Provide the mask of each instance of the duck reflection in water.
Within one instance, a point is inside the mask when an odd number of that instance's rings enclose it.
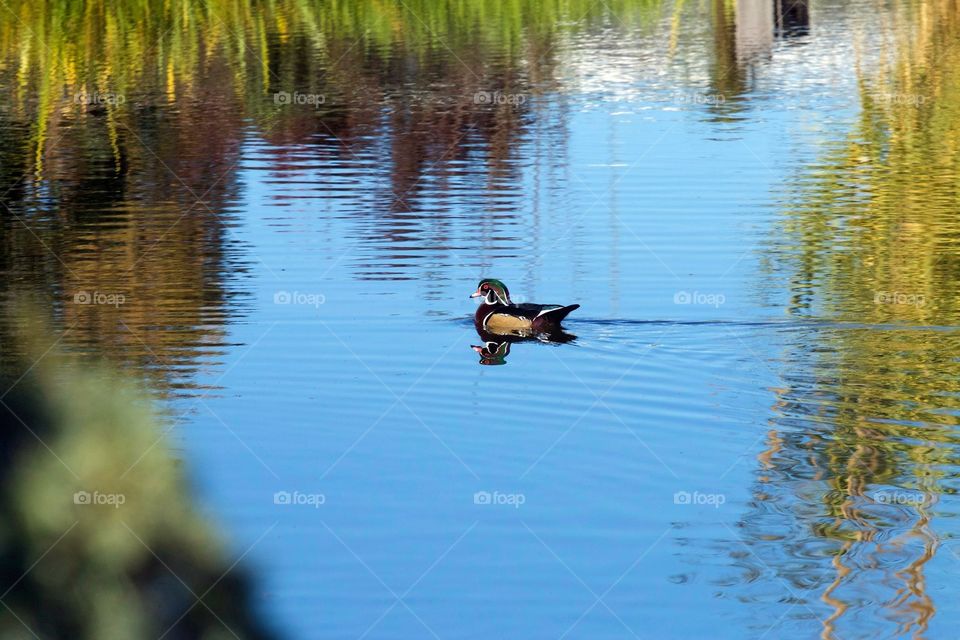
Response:
[[[577,336],[558,330],[533,335],[511,334],[497,334],[486,331],[478,326],[477,331],[479,337],[483,341],[483,345],[471,345],[472,349],[480,356],[479,364],[492,366],[507,364],[506,359],[510,353],[512,344],[523,342],[539,342],[559,344],[574,341]]]
[[[506,364],[506,358],[510,352],[510,342],[506,341],[499,342],[497,341],[487,341],[482,345],[471,345],[471,348],[481,356],[478,364],[492,366]]]

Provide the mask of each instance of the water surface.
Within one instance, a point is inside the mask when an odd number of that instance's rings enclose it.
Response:
[[[96,3],[85,14],[16,2],[0,33],[3,149],[1,156],[3,301],[41,298],[65,349],[109,358],[155,393],[205,509],[225,527],[237,557],[258,572],[261,609],[279,632],[296,638],[950,637],[960,620],[956,594],[958,360],[957,209],[957,10],[952,2],[671,2],[275,3],[258,9],[225,0],[157,10],[150,21],[111,14]],[[483,276],[504,280],[517,300],[581,305],[565,325],[577,339],[563,344],[517,342],[482,364],[468,296]]]

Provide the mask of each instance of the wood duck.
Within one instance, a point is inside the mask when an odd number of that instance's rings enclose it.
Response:
[[[528,335],[553,332],[559,329],[561,321],[570,313],[581,306],[576,304],[566,306],[534,304],[530,303],[516,304],[510,300],[508,288],[500,281],[495,279],[485,279],[480,281],[477,289],[470,297],[484,297],[483,301],[478,308],[475,315],[476,329],[498,334]]]

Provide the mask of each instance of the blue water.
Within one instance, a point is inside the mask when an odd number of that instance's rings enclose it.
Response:
[[[531,74],[513,128],[459,117],[456,100],[473,88],[450,86],[375,104],[370,127],[274,131],[253,119],[242,121],[227,195],[213,209],[221,224],[223,308],[211,303],[196,323],[208,329],[181,361],[167,359],[175,391],[164,396],[173,440],[208,515],[223,526],[233,554],[256,579],[257,606],[277,630],[292,638],[459,638],[950,637],[960,619],[951,581],[957,570],[955,436],[957,398],[946,381],[957,373],[955,318],[908,323],[831,313],[823,299],[806,305],[797,292],[816,289],[830,274],[795,270],[796,237],[785,233],[789,211],[811,168],[855,126],[860,113],[856,42],[868,60],[885,12],[868,2],[813,2],[810,34],[753,45],[742,34],[733,67],[722,68],[709,3],[687,7],[677,35],[670,7],[644,26],[598,25],[557,38],[547,75]],[[512,344],[502,366],[481,366],[470,294],[488,276],[505,281],[516,301],[582,305],[564,324],[577,339],[562,345],[534,340]],[[176,310],[170,316],[127,318],[132,330],[176,331]],[[432,64],[456,62],[439,46],[420,61],[428,80]],[[883,491],[915,492],[924,504],[883,502]]]
[[[835,593],[846,613],[824,596],[839,573],[830,561],[839,543],[805,531],[826,488],[823,476],[804,462],[802,440],[826,427],[811,415],[818,376],[839,375],[831,345],[838,334],[888,330],[785,315],[789,274],[768,266],[786,181],[858,113],[855,79],[849,72],[853,34],[824,20],[811,37],[775,43],[767,56],[749,67],[754,80],[733,117],[719,118],[702,104],[677,104],[677,96],[707,94],[701,72],[664,59],[660,40],[589,34],[560,48],[562,87],[531,96],[531,125],[501,166],[492,169],[483,145],[426,168],[409,193],[397,194],[378,139],[347,155],[336,140],[315,140],[308,146],[270,146],[251,130],[237,172],[243,195],[232,237],[251,266],[238,281],[250,297],[243,318],[229,324],[227,357],[200,380],[216,390],[210,397],[180,401],[186,424],[178,433],[211,512],[227,524],[236,545],[264,580],[262,607],[294,637],[399,638],[811,637],[838,624],[837,638],[894,634],[894,621],[909,614],[889,604],[906,582],[893,571],[912,562],[916,550],[865,551],[891,567]],[[478,366],[470,293],[482,277],[498,277],[521,300],[582,305],[565,325],[578,339],[562,344],[514,343],[503,367]],[[924,565],[928,584],[948,584],[957,559],[944,552]],[[957,605],[939,597],[931,637],[957,623]],[[323,496],[321,505],[274,505],[277,491]],[[912,526],[910,515],[893,514],[885,529],[891,536]],[[957,505],[945,496],[937,509],[954,515]],[[889,602],[887,624],[875,618],[881,602]],[[304,304],[274,304],[279,291]],[[501,504],[476,504],[478,492]]]

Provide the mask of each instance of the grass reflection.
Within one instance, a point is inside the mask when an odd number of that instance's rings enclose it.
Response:
[[[940,546],[936,519],[939,497],[956,491],[956,415],[960,414],[960,365],[957,361],[958,281],[954,244],[960,232],[955,213],[960,203],[956,182],[960,145],[956,115],[960,86],[954,73],[960,54],[953,44],[960,35],[960,6],[945,0],[900,7],[885,39],[893,52],[877,66],[859,68],[861,110],[855,126],[844,139],[829,144],[823,157],[799,173],[792,187],[773,255],[792,266],[789,312],[852,324],[822,331],[784,358],[784,388],[779,390],[777,427],[770,433],[769,448],[760,455],[755,509],[745,518],[759,555],[778,568],[803,557],[785,575],[805,594],[816,593],[833,612],[823,620],[823,638],[844,637],[857,622],[849,612],[862,607],[863,594],[871,594],[882,618],[896,625],[897,633],[923,637],[937,609],[934,595],[926,590],[925,570]],[[773,513],[789,513],[778,535],[764,540],[760,531]]]

